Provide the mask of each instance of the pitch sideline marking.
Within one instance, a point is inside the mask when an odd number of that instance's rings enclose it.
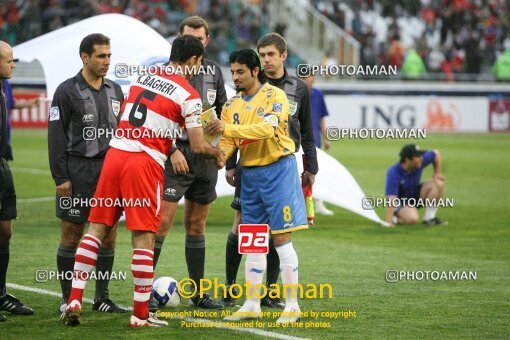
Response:
[[[190,322],[198,322],[205,323],[213,325],[213,328],[224,329],[232,330],[242,332],[249,333],[265,337],[286,340],[310,340],[306,338],[295,337],[273,332],[252,328],[238,328],[230,326],[220,321],[214,321],[206,319],[190,318],[180,318],[176,317],[172,319],[177,319],[184,320]],[[13,289],[21,290],[44,295],[53,296],[61,298],[61,293],[51,291],[38,288],[11,283],[7,283],[7,287]],[[84,298],[83,301],[89,303],[93,303],[93,299]],[[132,307],[128,307],[120,306],[127,309],[132,311]]]
[[[33,203],[46,202],[53,201],[55,200],[55,196],[47,196],[45,197],[29,198],[25,198],[17,199],[17,202],[20,203]]]
[[[48,175],[52,175],[51,174],[50,170],[39,169],[31,168],[22,168],[14,167],[10,169],[13,172],[20,172],[32,174]]]

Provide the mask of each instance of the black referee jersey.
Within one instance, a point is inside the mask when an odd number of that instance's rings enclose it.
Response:
[[[56,89],[49,112],[48,123],[48,146],[50,167],[55,183],[59,185],[70,180],[67,168],[67,156],[74,156],[84,158],[103,158],[109,148],[110,139],[120,120],[121,108],[124,99],[121,87],[109,79],[103,78],[103,82],[99,90],[95,89],[86,82],[80,70],[77,75],[65,81]]]
[[[7,112],[6,99],[5,95],[3,91],[3,84],[0,79],[0,158],[4,158],[6,154],[7,150],[7,127],[8,123],[7,119]]]

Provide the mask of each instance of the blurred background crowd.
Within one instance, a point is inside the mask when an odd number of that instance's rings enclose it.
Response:
[[[310,5],[361,43],[360,62],[366,65],[396,65],[404,77],[416,78],[426,73],[440,75],[440,79],[453,80],[462,73],[470,80],[474,79],[481,73],[495,73],[497,59],[506,52],[510,63],[510,6],[506,0],[350,0],[346,1],[324,0],[309,0]],[[229,53],[235,49],[253,47],[260,36],[273,30],[285,36],[285,22],[270,28],[268,22],[269,0],[249,0],[245,1],[225,0],[155,0],[151,1],[131,0],[1,0],[0,5],[0,39],[15,45],[51,31],[95,15],[107,13],[124,13],[144,22],[169,39],[177,34],[180,21],[189,15],[198,14],[209,20],[211,39],[207,54],[221,63],[227,63]]]

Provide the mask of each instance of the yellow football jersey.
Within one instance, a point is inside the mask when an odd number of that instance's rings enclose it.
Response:
[[[245,101],[240,94],[233,97],[225,104],[222,111],[221,118],[225,123],[225,130],[219,144],[221,149],[227,154],[227,159],[231,156],[237,146],[240,150],[240,161],[242,166],[264,166],[274,163],[283,156],[293,154],[294,143],[289,136],[288,125],[289,104],[285,93],[278,88],[266,83],[257,92],[250,100]]]

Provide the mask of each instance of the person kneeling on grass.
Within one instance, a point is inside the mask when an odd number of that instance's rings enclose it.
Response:
[[[443,196],[445,179],[442,173],[442,161],[441,156],[438,150],[421,151],[417,145],[409,144],[403,147],[400,152],[400,162],[393,165],[387,170],[386,185],[386,195],[389,202],[399,199],[401,204],[391,204],[387,207],[386,214],[386,221],[391,227],[398,223],[401,224],[414,224],[418,223],[419,219],[418,207],[420,202],[433,202],[439,200]],[[427,206],[423,220],[425,225],[447,225],[447,222],[436,217],[438,206]],[[432,162],[434,169],[433,178],[420,184],[421,175],[424,168]],[[405,205],[406,202],[418,202],[418,206]]]

